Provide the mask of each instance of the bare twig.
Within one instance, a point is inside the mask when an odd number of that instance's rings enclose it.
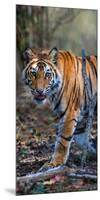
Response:
[[[80,178],[91,179],[96,180],[97,178],[97,176],[92,174],[88,174],[84,172],[86,171],[80,169],[76,169],[78,170],[71,168],[70,168],[66,166],[58,166],[60,167],[51,168],[45,171],[35,173],[20,177],[17,177],[16,181],[19,182],[26,182],[30,181],[35,182],[51,178],[52,177],[59,174],[60,175],[64,174],[69,177]]]

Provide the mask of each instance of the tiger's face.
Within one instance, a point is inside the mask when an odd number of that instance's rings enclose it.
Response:
[[[53,97],[59,90],[61,84],[61,80],[59,71],[57,68],[57,54],[58,52],[56,48],[54,48],[49,52],[45,52],[35,53],[30,49],[26,50],[24,55],[25,59],[26,66],[23,72],[23,78],[25,82],[29,87],[34,98],[34,102],[38,104],[46,102],[46,100],[50,98],[50,97],[53,98]]]

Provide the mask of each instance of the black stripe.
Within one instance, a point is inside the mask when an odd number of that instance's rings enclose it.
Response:
[[[92,68],[92,72],[95,73],[95,74],[97,78],[97,71],[94,64],[90,59],[90,56],[87,56],[86,58],[90,64]],[[96,57],[96,56],[95,55],[95,57]]]
[[[56,118],[59,119],[60,119],[64,116],[68,109],[70,102],[71,96],[70,96],[67,106],[64,112],[60,114],[61,115]]]
[[[64,149],[65,149],[65,147],[59,140],[58,144],[59,142]]]
[[[64,87],[64,80],[65,68],[64,69],[63,79],[62,77],[63,81],[63,82],[60,90],[58,96],[59,98],[59,99],[54,109],[55,110],[59,107],[63,94],[64,90],[63,85]],[[63,59],[64,57],[63,53],[60,54],[63,56]],[[64,59],[64,63],[65,63],[65,59]],[[62,90],[62,93],[61,92]],[[60,95],[60,98],[59,96]],[[60,93],[61,93],[61,94],[60,94]]]
[[[55,110],[59,107],[63,94],[64,89],[63,86],[64,84],[63,82],[60,92],[62,89],[63,88],[62,94],[61,92],[60,98],[57,103],[54,109]],[[67,107],[64,112],[65,113],[63,113],[59,116],[62,116],[58,118],[60,118],[63,117],[66,112],[70,102],[71,97],[70,95],[69,101]],[[68,88],[68,83],[67,85],[67,90]]]
[[[65,61],[66,57],[65,53],[61,52],[60,53]]]
[[[83,91],[84,97],[84,109],[86,109],[88,104],[88,97],[86,93],[85,86],[84,88],[84,93]]]
[[[70,52],[66,52],[69,56],[71,60],[72,62],[73,60],[73,58]]]
[[[89,83],[90,87],[91,93],[92,95],[92,83],[91,78],[89,73],[89,81],[90,85]]]
[[[53,90],[56,88],[58,88],[59,84],[57,83],[50,88]],[[48,85],[51,86],[51,84]]]
[[[27,75],[29,75],[28,72],[28,67],[25,71],[25,79],[27,79]]]
[[[75,74],[77,72],[75,63],[73,57],[70,52],[67,52],[67,53],[69,56],[72,62],[74,62],[74,66]],[[75,56],[76,60],[78,59],[76,58]]]
[[[71,94],[67,105],[66,112],[68,108],[71,101],[72,96]]]
[[[85,133],[85,128],[83,127],[81,128],[76,128],[75,132],[74,130],[74,135],[77,135]]]
[[[59,119],[57,118],[61,119],[65,114],[68,108],[68,106],[67,106],[64,112],[60,114],[60,116],[56,118]]]
[[[76,78],[75,80],[74,87],[72,92],[71,93],[67,106],[68,109],[70,102],[72,103],[72,106],[74,101],[71,100],[74,95],[74,100],[76,97],[76,95],[74,94],[76,94],[74,90],[75,90],[76,84]]]
[[[58,101],[54,109],[55,111],[59,106],[64,92],[64,88],[63,91],[61,87],[62,92]]]
[[[62,134],[61,137],[67,141],[70,141],[72,138],[72,136],[66,137],[65,138]]]
[[[67,105],[67,110],[71,101],[71,94]]]
[[[78,121],[74,118],[67,121],[68,122],[75,121],[77,124]]]
[[[33,61],[29,64],[28,68],[32,67],[30,66],[36,62],[34,61]]]
[[[76,86],[76,78],[75,80],[74,87],[72,93],[73,96],[72,101],[72,106],[74,101],[75,103],[76,96],[76,92],[78,92],[74,90],[77,89]]]
[[[77,109],[80,105],[80,87],[78,87],[77,92],[75,105],[75,109],[77,110]]]
[[[53,79],[55,74],[56,78],[56,80],[58,76],[56,70],[54,68]]]

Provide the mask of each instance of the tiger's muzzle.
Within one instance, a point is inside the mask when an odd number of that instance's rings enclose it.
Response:
[[[46,95],[44,94],[44,90],[40,89],[37,89],[34,94],[34,91],[31,90],[32,94],[34,95],[34,99],[37,101],[44,101],[42,100],[46,99]]]

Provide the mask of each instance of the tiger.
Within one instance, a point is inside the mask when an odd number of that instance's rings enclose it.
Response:
[[[42,106],[48,102],[49,102],[53,112],[56,114],[59,122],[56,132],[56,138],[54,152],[51,159],[48,163],[48,166],[57,167],[55,166],[65,165],[67,161],[69,156],[69,152],[74,133],[77,127],[78,122],[82,122],[83,117],[84,110],[85,112],[86,106],[88,108],[89,103],[86,91],[85,90],[85,86],[82,71],[82,57],[77,56],[70,51],[59,50],[55,47],[49,50],[45,49],[38,51],[33,50],[35,49],[27,48],[24,53],[24,61],[25,67],[22,73],[22,78],[25,84],[27,84],[33,96],[33,101],[38,105]],[[92,55],[86,57],[86,73],[89,81],[91,97],[97,94],[97,61],[96,56]]]

